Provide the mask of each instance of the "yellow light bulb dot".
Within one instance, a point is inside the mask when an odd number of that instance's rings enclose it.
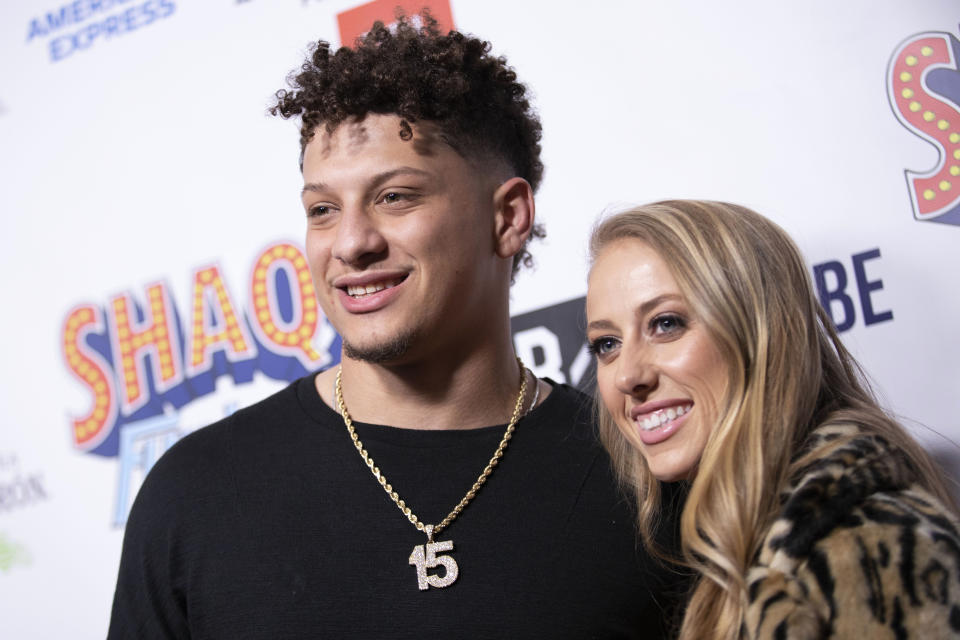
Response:
[[[918,63],[918,59],[914,56],[910,55],[905,58],[905,63],[909,66],[914,66]]]
[[[921,108],[921,104],[920,106],[919,102],[913,101],[908,106],[911,112],[918,112]]]
[[[949,172],[951,176],[960,176],[960,166],[959,166],[954,165],[949,168]]]
[[[902,71],[899,77],[899,79],[903,82],[908,82],[912,81],[913,77],[911,73],[906,71]]]
[[[921,55],[925,57],[928,57],[933,54],[933,49],[929,46],[925,46],[921,48]]]
[[[948,121],[941,119],[942,120],[938,121],[937,125],[940,130],[947,130],[950,126]]]
[[[914,96],[914,92],[912,89],[906,88],[902,91],[901,95],[905,99],[909,99],[913,97]]]
[[[959,142],[960,142],[960,133],[955,132],[950,134],[949,139],[950,142],[955,144]]]
[[[939,186],[940,190],[945,192],[950,190],[952,186],[951,182],[947,181],[948,180],[944,180],[940,182],[938,186]]]
[[[935,195],[936,195],[934,191],[930,189],[928,189],[923,192],[923,196],[925,200],[930,200],[934,199]]]
[[[925,121],[930,122],[934,120],[935,118],[935,114],[931,111],[925,111],[922,116]]]

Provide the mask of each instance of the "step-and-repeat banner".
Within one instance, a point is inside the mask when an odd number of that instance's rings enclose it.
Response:
[[[303,252],[297,126],[266,114],[271,98],[314,40],[349,43],[376,19],[391,21],[397,1],[299,0],[13,0],[0,8],[0,254],[4,323],[0,343],[0,638],[100,638],[106,631],[124,524],[131,501],[150,466],[178,438],[339,359],[340,341],[316,304]],[[512,293],[516,349],[537,373],[586,388],[593,374],[581,327],[588,234],[597,216],[633,204],[673,197],[721,199],[749,205],[784,225],[804,250],[820,299],[873,379],[878,394],[956,477],[960,477],[960,344],[958,340],[960,247],[960,10],[952,0],[814,2],[508,2],[504,0],[429,0],[442,24],[489,38],[529,85],[543,122],[546,177],[536,203],[549,237],[533,247],[538,267],[522,275]],[[403,2],[409,13],[424,3]]]

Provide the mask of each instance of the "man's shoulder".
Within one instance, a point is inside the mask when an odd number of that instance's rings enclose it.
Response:
[[[586,440],[591,441],[595,440],[594,417],[594,401],[587,395],[570,385],[558,383],[550,379],[546,379],[552,386],[549,396],[528,415],[529,421],[537,423],[564,438],[576,441]]]
[[[269,448],[271,443],[288,440],[292,431],[309,422],[309,414],[300,397],[311,386],[313,375],[295,381],[273,394],[210,424],[185,435],[160,457],[146,477],[141,493],[162,495],[173,500],[186,493],[195,494],[198,486],[206,485],[212,489],[223,484],[239,456]]]

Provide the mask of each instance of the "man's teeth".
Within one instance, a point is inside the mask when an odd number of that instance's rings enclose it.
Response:
[[[658,428],[668,422],[682,416],[691,410],[693,405],[689,404],[675,407],[671,407],[664,410],[658,410],[654,412],[640,422],[640,428],[644,430],[652,430]]]
[[[393,279],[391,280],[363,285],[351,285],[346,288],[348,295],[355,297],[363,297],[361,296],[372,294],[385,289],[391,288],[399,284],[400,279]]]

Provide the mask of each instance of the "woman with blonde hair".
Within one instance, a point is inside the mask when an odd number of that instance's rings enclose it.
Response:
[[[587,299],[588,342],[597,359],[597,393],[601,438],[611,453],[619,475],[637,498],[641,538],[654,547],[663,506],[661,482],[682,483],[688,491],[680,520],[681,561],[698,572],[680,628],[681,639],[790,638],[935,638],[960,636],[960,524],[939,470],[906,431],[877,405],[860,370],[815,297],[803,259],[786,233],[771,221],[744,207],[716,202],[670,201],[638,207],[601,221],[591,239],[592,264]]]

